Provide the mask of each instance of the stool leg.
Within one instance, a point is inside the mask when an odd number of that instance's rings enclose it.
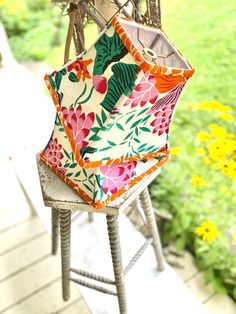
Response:
[[[92,212],[88,212],[88,220],[89,222],[93,222],[94,220],[94,213]]]
[[[147,186],[140,194],[140,199],[144,212],[148,226],[151,236],[153,240],[152,244],[154,249],[158,266],[157,266],[160,271],[164,270],[164,260],[160,238],[157,226],[155,219],[154,212],[151,201],[149,193]]]
[[[69,300],[70,296],[69,278],[70,258],[70,238],[71,216],[71,211],[62,209],[60,211],[60,225],[61,247],[61,259],[62,281],[62,289],[63,297],[64,301],[65,301]]]
[[[51,224],[52,230],[52,254],[55,255],[56,255],[58,248],[59,229],[59,210],[55,208],[52,208],[51,211],[51,218],[52,226]]]
[[[120,312],[122,314],[126,314],[127,312],[127,308],[126,297],[125,288],[123,280],[123,270],[120,243],[118,224],[118,216],[114,215],[106,215],[108,232],[109,237],[111,254],[112,258],[113,268],[115,278],[117,293],[118,300]]]

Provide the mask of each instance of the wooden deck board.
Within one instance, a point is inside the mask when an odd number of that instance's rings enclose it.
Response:
[[[36,262],[46,255],[50,252],[50,244],[47,232],[45,232],[36,238],[22,246],[19,247],[0,257],[0,282],[3,280],[16,273],[20,270],[30,266],[31,264]]]
[[[59,312],[63,308],[67,305],[75,301],[82,299],[75,285],[71,285],[71,295],[70,300],[66,303],[62,300],[61,295],[61,280],[59,279],[53,281],[47,285],[44,286],[40,289],[36,290],[34,294],[22,301],[16,304],[8,310],[1,313],[12,314],[42,314],[51,314]],[[80,313],[80,307],[77,308],[77,313]],[[87,314],[91,312],[85,312]]]
[[[33,237],[44,232],[44,228],[41,222],[37,216],[36,216],[32,218],[32,219],[24,221],[24,222],[15,226],[15,227],[5,231],[0,234],[0,255],[1,255],[19,245],[21,245],[29,240]]]
[[[4,295],[4,299],[1,300],[0,307],[0,311],[12,305],[29,296],[37,290],[48,284],[54,280],[59,278],[60,272],[60,262],[57,258],[48,255],[47,257],[38,263],[27,268],[23,271],[5,281],[1,283],[0,288],[0,296]],[[55,297],[61,297],[56,295],[55,295]]]

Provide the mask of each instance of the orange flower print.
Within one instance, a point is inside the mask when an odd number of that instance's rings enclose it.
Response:
[[[165,93],[171,90],[176,87],[179,83],[184,83],[186,80],[183,76],[179,75],[172,76],[170,75],[157,74],[156,77],[156,81],[155,85],[159,93]]]
[[[83,60],[81,57],[74,62],[68,66],[67,70],[70,72],[74,69],[77,72],[76,75],[79,82],[82,76],[83,83],[86,79],[91,79],[91,76],[87,68],[89,64],[90,64],[94,61],[91,59]]]

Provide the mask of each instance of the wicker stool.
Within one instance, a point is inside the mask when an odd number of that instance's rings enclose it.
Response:
[[[107,226],[114,274],[115,280],[110,279],[82,270],[70,268],[70,240],[71,210],[86,211],[89,213],[89,220],[93,220],[93,213],[97,211],[81,198],[61,180],[45,165],[41,161],[37,160],[39,174],[43,197],[45,205],[52,208],[52,254],[56,254],[58,245],[59,229],[59,223],[60,225],[61,255],[62,279],[62,291],[64,301],[68,300],[70,296],[69,281],[71,280],[82,285],[99,291],[117,296],[119,305],[120,313],[127,313],[126,295],[123,277],[134,264],[149,245],[152,244],[157,262],[157,266],[160,271],[164,269],[164,262],[161,244],[157,227],[155,221],[154,214],[147,186],[161,172],[158,170],[149,176],[143,181],[101,210],[99,211],[106,214]],[[140,249],[137,252],[126,268],[123,268],[122,262],[118,223],[118,215],[137,198],[140,198],[140,202],[144,212],[150,233],[150,236]],[[70,272],[74,272],[82,276],[98,281],[116,286],[116,293],[98,285],[94,285],[83,280],[70,277]]]

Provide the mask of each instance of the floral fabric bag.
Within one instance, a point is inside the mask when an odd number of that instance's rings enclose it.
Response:
[[[188,78],[195,72],[161,30],[145,26],[130,20],[115,16],[97,40],[95,44],[75,59],[51,74],[45,76],[45,80],[57,110],[57,114],[52,135],[45,149],[40,153],[40,157],[54,172],[77,192],[90,204],[98,209],[103,207],[161,166],[169,159],[169,144],[168,140],[169,126],[177,100]]]

